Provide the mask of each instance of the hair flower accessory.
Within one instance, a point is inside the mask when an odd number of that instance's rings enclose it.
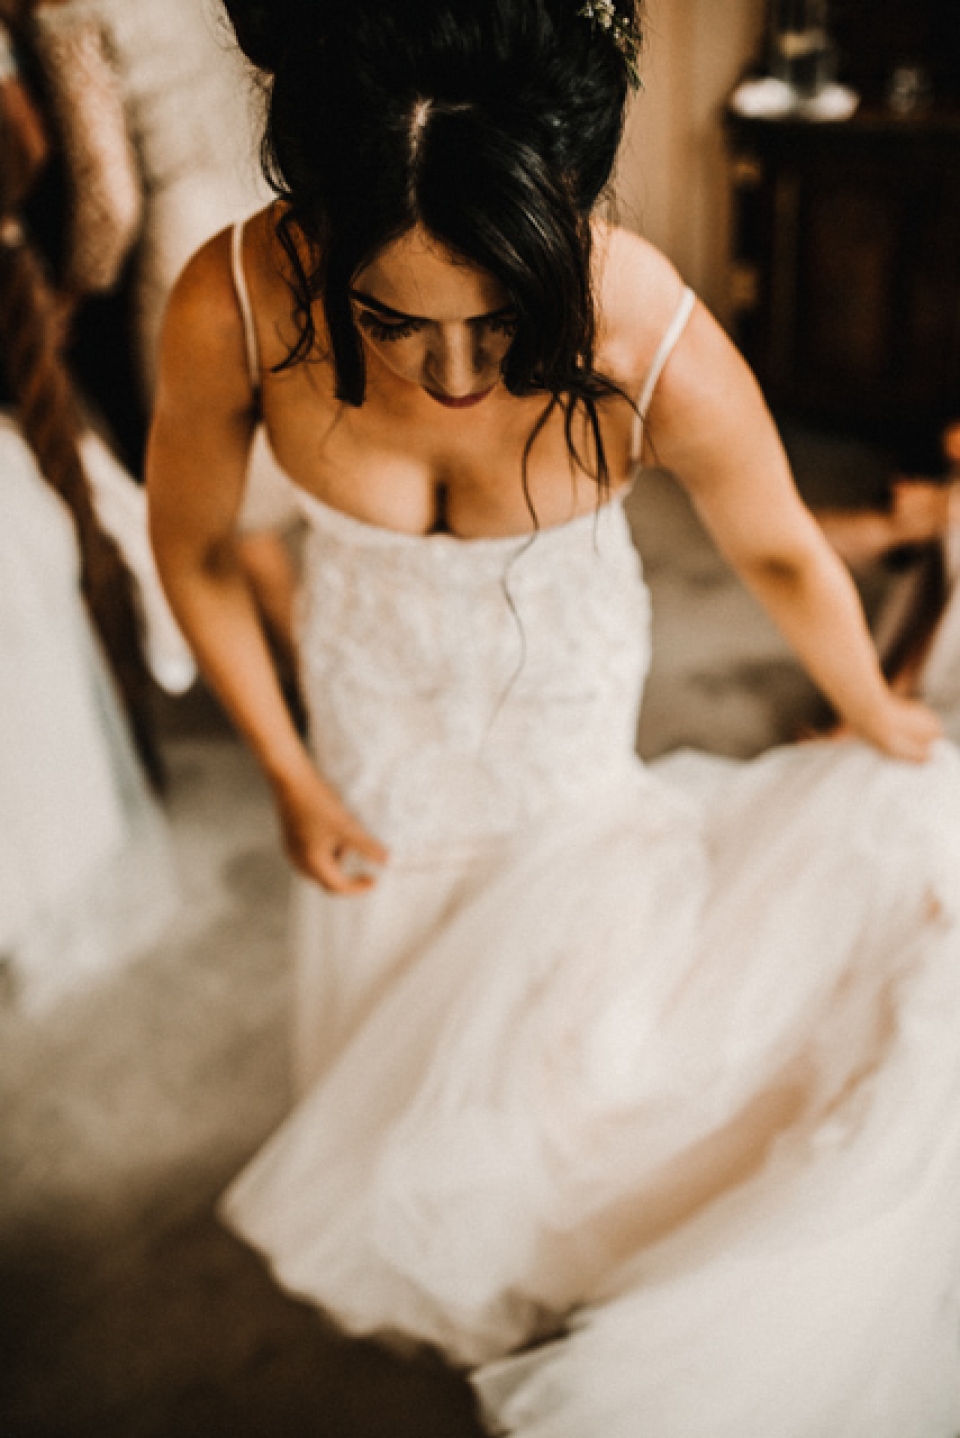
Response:
[[[623,15],[617,10],[614,0],[586,0],[577,13],[579,17],[584,18],[609,35],[624,59],[631,88],[638,90],[642,85],[638,61],[641,39],[640,33],[634,20]]]

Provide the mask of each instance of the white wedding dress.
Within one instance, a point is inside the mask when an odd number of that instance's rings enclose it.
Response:
[[[953,1438],[960,1423],[960,757],[945,742],[926,767],[901,766],[852,741],[776,750],[748,765],[683,755],[651,770],[634,757],[635,720],[649,657],[648,599],[620,501],[527,540],[405,536],[367,525],[300,493],[308,528],[302,631],[304,678],[319,766],[363,821],[392,847],[392,858],[371,894],[344,900],[300,884],[299,1103],[224,1198],[226,1221],[268,1257],[281,1283],[359,1334],[384,1333],[435,1344],[474,1372],[490,1431],[546,1438]]]

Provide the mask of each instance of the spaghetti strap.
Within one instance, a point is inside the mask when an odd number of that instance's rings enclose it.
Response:
[[[235,290],[242,318],[249,376],[253,390],[258,396],[261,388],[260,374],[259,351],[252,307],[243,264],[242,248],[245,221],[240,220],[233,225],[231,236],[231,249],[232,271]]]
[[[641,451],[644,425],[648,409],[660,377],[685,328],[696,303],[696,295],[690,287],[684,286],[679,304],[672,320],[661,340],[645,380],[638,402],[631,449],[632,458],[639,459]]]

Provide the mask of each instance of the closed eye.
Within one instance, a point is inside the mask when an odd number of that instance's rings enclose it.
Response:
[[[518,321],[516,313],[511,310],[506,310],[480,317],[475,323],[482,327],[489,333],[512,337],[516,335],[518,327]]]
[[[395,322],[387,321],[367,310],[359,309],[357,316],[358,324],[374,339],[380,342],[392,342],[408,338],[422,329],[425,322],[412,318]]]

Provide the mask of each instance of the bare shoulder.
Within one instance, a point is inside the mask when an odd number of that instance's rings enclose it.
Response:
[[[199,384],[204,392],[211,386],[234,386],[248,396],[250,389],[243,321],[234,275],[232,254],[233,226],[214,234],[186,263],[171,291],[166,310],[161,345],[161,383],[179,378],[185,385]],[[267,263],[264,255],[273,233],[269,207],[245,221],[243,240],[243,268],[251,289],[263,287]]]
[[[171,291],[162,333],[158,387],[154,403],[147,459],[148,486],[154,532],[204,543],[231,534],[242,499],[251,439],[258,416],[257,396],[249,371],[243,318],[233,274],[231,228],[212,236],[188,261]]]
[[[643,382],[660,342],[676,313],[684,287],[680,274],[663,253],[643,237],[620,227],[600,224],[594,233],[598,266],[598,304],[600,324],[600,347],[604,362],[619,382],[636,390]]]
[[[637,393],[648,372],[658,346],[677,312],[684,286],[681,277],[667,258],[648,241],[624,229],[610,227],[599,232],[597,247],[602,263],[600,287],[603,343],[602,355],[612,374],[625,386],[630,381]],[[741,404],[754,405],[757,397],[755,380],[729,336],[705,306],[697,302],[659,382],[650,412],[660,435],[674,426],[688,426],[692,418],[716,418],[718,411],[728,413]]]
[[[161,335],[160,374],[160,394],[171,389],[196,393],[195,385],[206,391],[210,383],[230,376],[243,359],[243,326],[232,276],[230,230],[224,230],[207,241],[186,264],[170,292]],[[243,376],[242,367],[237,376],[238,382]]]

